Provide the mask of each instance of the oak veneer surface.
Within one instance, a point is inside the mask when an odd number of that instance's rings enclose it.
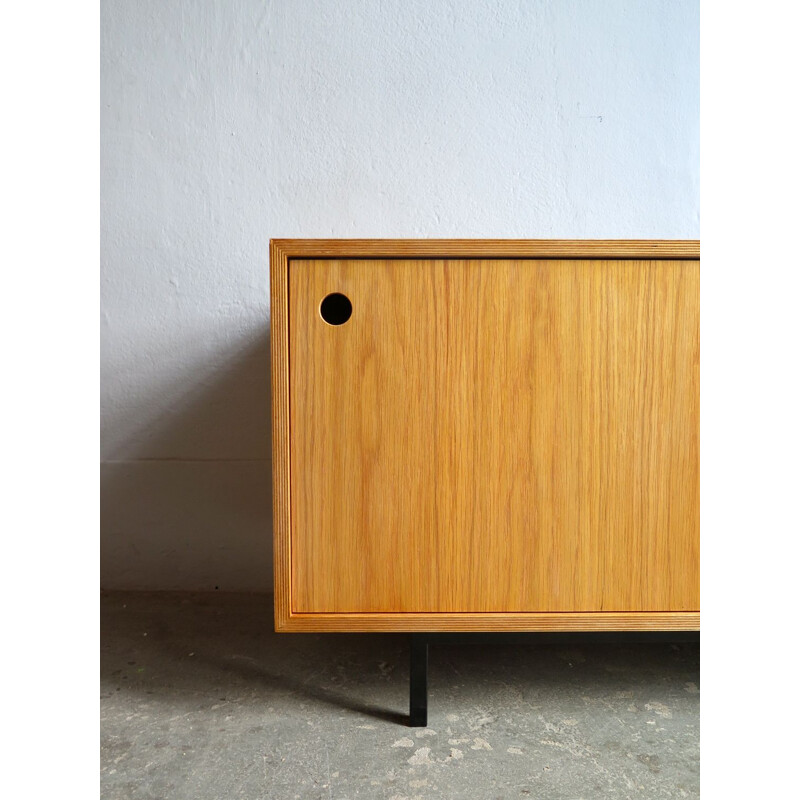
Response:
[[[696,615],[679,616],[699,609],[699,484],[698,473],[699,367],[699,262],[672,258],[559,258],[291,258],[283,262],[288,272],[288,376],[288,420],[288,430],[279,430],[280,441],[288,441],[288,474],[279,479],[287,492],[289,539],[275,555],[289,562],[283,615],[341,614],[341,629],[367,629],[374,613],[381,629],[405,629],[397,612],[439,614],[458,630],[458,614],[506,614],[510,626],[526,627],[524,614],[568,612],[559,618],[564,629],[594,626],[585,612],[600,612],[612,627],[642,627],[631,614],[615,622],[614,612],[663,612],[667,627],[696,624]],[[342,292],[352,300],[353,316],[342,326],[330,326],[320,317],[319,304],[329,292]],[[337,622],[319,617],[304,629],[337,629]],[[420,629],[420,617],[408,629]]]

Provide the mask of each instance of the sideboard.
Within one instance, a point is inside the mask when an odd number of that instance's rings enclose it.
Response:
[[[276,239],[271,242],[271,315],[275,627],[277,631],[532,632],[699,631],[699,241],[479,240],[322,240]]]

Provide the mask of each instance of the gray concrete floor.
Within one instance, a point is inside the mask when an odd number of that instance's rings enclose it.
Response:
[[[408,698],[408,637],[388,634],[273,634],[270,596],[105,593],[101,602],[101,796],[106,800],[149,798],[238,798],[347,800],[351,798],[410,799],[433,798],[577,800],[581,798],[691,798],[699,796],[699,646],[687,644],[489,646],[481,645],[432,645],[429,675],[429,726],[422,730],[405,727]]]

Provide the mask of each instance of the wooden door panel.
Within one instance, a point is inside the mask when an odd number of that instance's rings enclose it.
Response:
[[[698,325],[699,265],[694,260],[396,259],[292,259],[289,265],[289,413],[292,611],[296,613],[393,612],[489,612],[686,611],[699,609],[698,562]],[[352,317],[341,326],[329,326],[318,313],[321,300],[332,291],[344,293],[352,302]]]

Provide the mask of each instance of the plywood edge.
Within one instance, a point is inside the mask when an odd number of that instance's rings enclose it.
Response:
[[[663,631],[700,631],[700,612],[621,612],[467,613],[442,614],[437,613],[397,614],[388,613],[310,614],[289,614],[278,627],[276,618],[276,631],[281,632],[543,632]]]
[[[418,257],[437,258],[601,258],[616,259],[633,258],[700,259],[700,240],[569,240],[527,239],[523,240],[503,239],[271,239],[271,245],[279,250],[285,258],[414,258]]]
[[[273,523],[274,592],[275,630],[286,629],[291,607],[290,500],[289,417],[288,283],[288,259],[285,251],[277,241],[270,242],[270,320],[271,354]]]

